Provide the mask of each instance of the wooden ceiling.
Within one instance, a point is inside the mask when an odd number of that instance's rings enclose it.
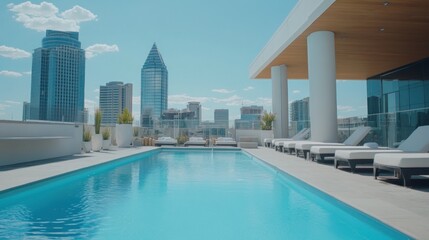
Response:
[[[316,31],[331,31],[335,33],[337,79],[366,79],[372,76],[424,58],[429,57],[429,0],[337,0],[302,34],[280,54],[259,74],[256,78],[270,78],[270,67],[284,64],[288,66],[288,79],[308,79],[307,60],[307,36]]]

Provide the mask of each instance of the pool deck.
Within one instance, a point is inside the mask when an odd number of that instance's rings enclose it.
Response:
[[[257,149],[243,149],[248,153],[285,172],[353,207],[417,239],[429,239],[429,181],[424,180],[426,183],[415,188],[406,188],[400,185],[389,183],[385,181],[375,180],[370,169],[362,170],[354,174],[344,170],[335,169],[332,164],[321,164],[276,151],[269,148],[259,148]]]
[[[347,171],[335,169],[332,165],[320,164],[282,153],[269,148],[260,147],[256,149],[243,149],[248,153],[326,193],[347,204],[417,239],[429,239],[429,232],[428,228],[429,218],[429,181],[425,180],[422,186],[407,188],[394,184],[374,179],[370,171],[359,171],[354,174]],[[72,157],[62,158],[40,162],[36,164],[31,164],[0,168],[0,192],[33,182],[49,178],[69,172],[93,166],[131,155],[156,149],[155,147],[137,147],[120,149],[76,155]]]

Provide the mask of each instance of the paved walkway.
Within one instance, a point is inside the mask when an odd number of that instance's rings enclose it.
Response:
[[[373,179],[372,175],[367,172],[354,174],[336,169],[330,165],[320,164],[275,151],[268,148],[260,148],[256,149],[244,149],[249,153],[274,166],[351,206],[362,211],[407,234],[418,239],[429,239],[429,187],[417,188],[405,188],[401,186]],[[77,155],[71,157],[36,165],[21,166],[20,168],[0,168],[0,191],[1,191],[69,172],[107,162],[123,157],[155,149],[152,147],[140,147]]]
[[[75,155],[71,157],[58,158],[45,163],[41,162],[36,165],[20,165],[23,167],[15,168],[6,168],[4,167],[0,168],[0,191],[10,189],[19,186],[49,178],[69,172],[89,167],[111,161],[120,158],[154,149],[156,147],[138,147],[136,148],[127,148],[115,149],[107,151],[95,152]]]
[[[417,239],[429,239],[429,195],[428,188],[408,188],[383,181],[375,180],[371,174],[360,173],[353,174],[349,172],[336,169],[331,165],[321,164],[286,154],[267,148],[260,148],[256,149],[245,149],[247,152],[293,176],[353,207],[367,214],[372,216],[393,227]]]

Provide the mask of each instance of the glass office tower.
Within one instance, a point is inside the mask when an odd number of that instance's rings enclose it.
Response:
[[[63,121],[68,122],[83,122],[84,100],[85,72],[85,53],[78,38],[78,32],[67,32],[47,30],[46,36],[42,41],[42,47],[34,50],[33,56],[30,118],[37,120]]]
[[[167,110],[168,90],[168,72],[161,55],[158,50],[156,44],[154,43],[150,52],[141,70],[141,126],[144,127],[153,128],[153,123],[161,118],[163,111]]]
[[[367,93],[368,115],[369,125],[375,129],[375,140],[380,144],[386,146],[395,146],[410,135],[418,126],[429,125],[429,58],[417,62],[374,76],[367,80]]]

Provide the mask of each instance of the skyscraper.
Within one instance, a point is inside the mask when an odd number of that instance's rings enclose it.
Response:
[[[310,119],[309,116],[309,97],[307,97],[300,100],[296,100],[291,103],[290,106],[290,122],[292,129],[291,128],[292,132],[293,133],[297,132],[304,128],[309,128]]]
[[[126,107],[132,115],[132,84],[122,84],[124,82],[114,81],[106,84],[106,86],[100,86],[100,93],[99,102],[100,110],[102,113],[102,124],[109,125],[113,125],[117,123],[118,117]]]
[[[188,104],[187,109],[195,113],[193,118],[193,122],[192,126],[195,127],[199,126],[200,122],[201,122],[202,116],[201,106],[200,102],[188,102]]]
[[[153,126],[153,122],[161,118],[162,112],[167,109],[168,87],[168,72],[161,55],[158,50],[156,44],[154,43],[150,52],[141,70],[141,126],[152,128]]]
[[[29,119],[30,119],[30,103],[26,102],[25,100],[23,103],[23,109],[22,120],[25,121]]]
[[[215,109],[214,112],[214,121],[215,125],[225,127],[227,130],[229,127],[229,110],[227,109]]]
[[[260,129],[261,122],[263,111],[263,106],[257,106],[253,105],[251,106],[244,106],[240,108],[241,116],[241,118],[235,120],[235,128],[238,129]]]
[[[32,71],[31,104],[30,115],[31,119],[44,120],[73,122],[77,121],[81,122],[83,120],[84,100],[85,72],[85,53],[78,38],[79,32],[66,32],[51,30],[46,30],[46,36],[42,41],[42,47],[35,49],[33,54]]]

